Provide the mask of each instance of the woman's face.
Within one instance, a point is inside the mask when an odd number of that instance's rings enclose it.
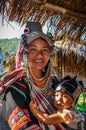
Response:
[[[35,40],[29,45],[28,50],[28,57],[30,65],[32,68],[38,70],[36,69],[42,70],[47,64],[49,60],[50,56],[50,49],[48,44],[44,39],[40,38],[39,38]]]
[[[56,108],[59,109],[63,109],[63,108],[67,109],[71,107],[73,103],[73,98],[67,94],[65,93],[59,92],[55,92],[55,96],[54,103]]]

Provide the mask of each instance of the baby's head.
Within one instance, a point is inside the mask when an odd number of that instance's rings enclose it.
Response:
[[[56,109],[66,108],[70,108],[73,104],[74,106],[74,104],[76,100],[80,94],[82,90],[82,87],[80,83],[78,82],[80,81],[77,81],[76,77],[67,76],[65,77],[61,80],[59,84],[56,88],[55,91],[55,98],[54,102],[56,107],[58,108]]]

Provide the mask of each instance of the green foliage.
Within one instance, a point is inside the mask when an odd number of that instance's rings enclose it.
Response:
[[[13,52],[16,52],[18,47],[18,45],[20,41],[20,39],[16,38],[12,38],[14,39],[0,39],[0,48],[2,48],[2,52],[4,55],[9,54]]]

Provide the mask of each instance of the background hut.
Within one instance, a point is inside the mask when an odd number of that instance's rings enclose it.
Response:
[[[24,1],[18,0],[0,0],[0,13],[2,17],[2,19],[3,23],[5,18],[8,22],[12,21],[15,21],[19,23],[20,26],[23,26],[28,21],[39,21],[44,29],[47,28],[47,32],[51,32],[53,36],[53,40],[55,40],[55,44],[57,52],[56,53],[56,61],[58,63],[54,66],[60,77],[62,77],[69,74],[73,75],[77,75],[78,77],[79,78],[83,80],[86,85],[86,0],[22,0]]]

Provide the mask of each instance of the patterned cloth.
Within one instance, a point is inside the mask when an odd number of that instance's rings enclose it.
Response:
[[[5,87],[5,92],[3,100],[2,112],[4,117],[8,122],[9,125],[12,130],[25,130],[23,129],[30,130],[64,130],[66,129],[60,124],[61,125],[46,125],[40,122],[34,117],[29,108],[29,103],[31,100],[31,99],[36,101],[40,110],[47,112],[50,114],[55,112],[55,110],[52,106],[48,100],[49,96],[50,95],[46,95],[46,91],[44,94],[44,91],[40,89],[37,88],[34,84],[32,80],[28,78],[28,84],[26,83],[26,79],[24,69],[23,68],[19,69],[18,69],[13,72],[12,72],[8,75],[4,76],[2,80],[2,84],[1,85]],[[53,91],[54,91],[52,86],[55,86],[55,81],[50,82],[50,76],[46,84],[46,88],[47,86],[51,91],[51,95]]]
[[[31,86],[32,86],[30,94],[32,100],[34,100],[38,105],[39,110],[44,111],[42,112],[46,112],[50,114],[51,114],[55,112],[55,110],[48,100],[47,99],[47,95],[42,92],[41,89],[37,88],[34,84],[35,83],[31,82]],[[45,129],[50,130],[56,130],[56,126],[54,125],[46,125],[40,122],[39,121],[40,126],[42,129],[43,130],[47,130]],[[59,126],[58,125],[58,130],[60,130]],[[49,96],[48,97],[49,99]]]

